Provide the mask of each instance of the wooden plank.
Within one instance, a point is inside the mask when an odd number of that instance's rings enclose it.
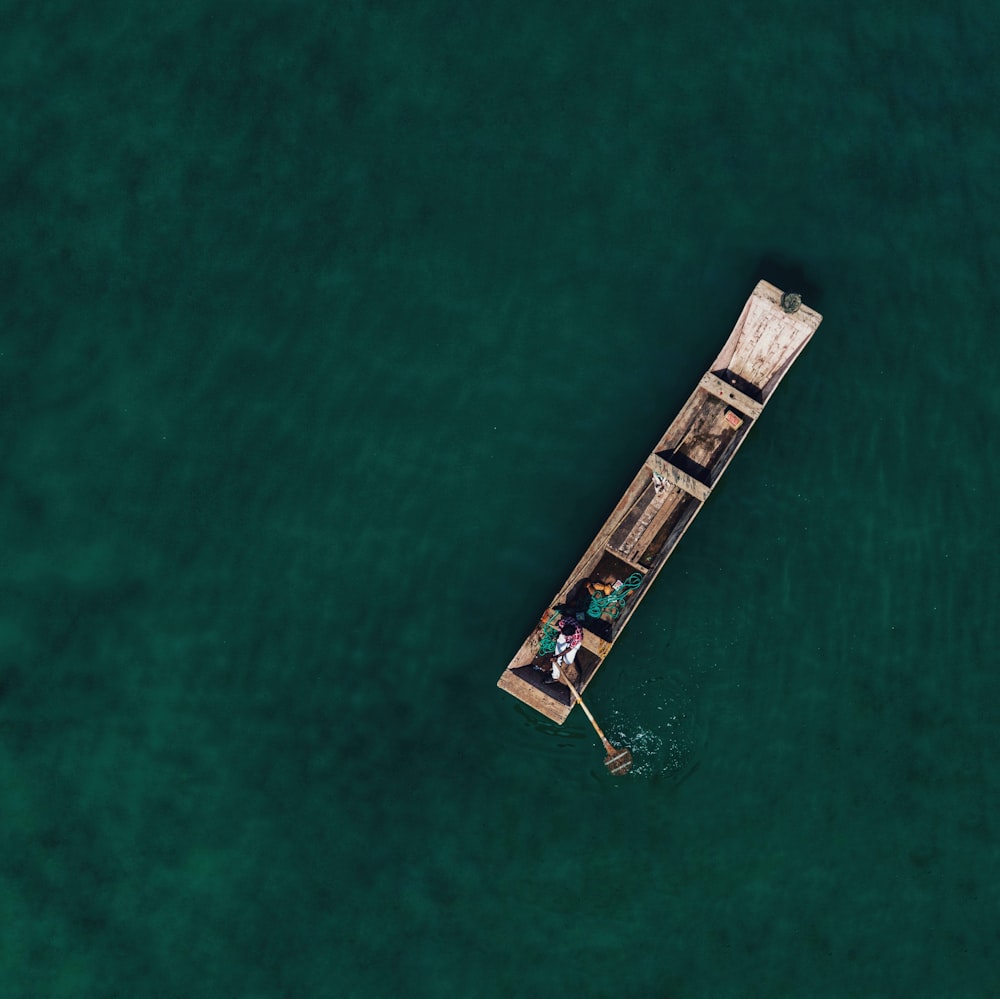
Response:
[[[518,677],[512,670],[507,669],[496,685],[506,691],[558,724],[562,724],[568,716],[571,710],[569,706],[564,704]]]
[[[674,487],[670,501],[664,503],[648,526],[641,539],[639,539],[640,557],[656,537],[664,523],[674,514],[677,506],[676,500],[685,492],[678,487]],[[647,573],[650,567],[639,565],[640,570]]]
[[[584,626],[584,636],[582,644],[584,648],[589,650],[602,659],[607,655],[611,648],[612,643],[604,639],[590,631]]]
[[[606,550],[608,553],[637,571],[644,575],[648,572],[648,567],[643,566],[634,560],[632,555],[627,555],[609,544]]]
[[[660,477],[652,477],[650,487],[642,494],[648,498],[645,506],[640,510],[634,509],[629,513],[630,517],[634,511],[637,515],[635,522],[631,526],[627,535],[618,542],[621,531],[616,531],[611,541],[615,553],[638,569],[632,558],[641,545],[651,522],[655,519],[668,500],[668,488]]]
[[[782,291],[767,281],[759,281],[727,342],[709,370],[729,369],[760,389],[765,403],[821,322],[823,317],[802,302],[795,313],[785,313],[781,306]]]
[[[660,455],[653,453],[646,459],[646,466],[691,495],[703,502],[708,499],[711,492],[711,488],[664,459]]]
[[[756,401],[742,392],[734,386],[728,384],[712,372],[707,372],[700,381],[699,386],[714,395],[722,399],[748,417],[756,419],[763,410],[764,404]]]

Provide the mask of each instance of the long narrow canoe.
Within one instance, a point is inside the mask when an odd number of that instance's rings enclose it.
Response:
[[[784,293],[766,281],[758,282],[729,338],[678,414],[653,449],[594,540],[539,619],[501,676],[498,686],[561,725],[573,708],[567,686],[552,681],[547,662],[561,617],[573,617],[582,625],[583,640],[574,659],[576,689],[586,689],[663,565],[709,496],[780,382],[820,324],[823,316],[801,303],[801,296]]]

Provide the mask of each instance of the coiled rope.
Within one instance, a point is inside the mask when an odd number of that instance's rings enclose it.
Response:
[[[641,584],[644,576],[637,572],[633,572],[618,588],[603,596],[592,594],[587,613],[591,618],[600,618],[605,615],[609,616],[611,620],[616,620],[624,607],[626,601]]]

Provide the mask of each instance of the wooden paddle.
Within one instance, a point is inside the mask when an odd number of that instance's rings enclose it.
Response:
[[[574,686],[563,673],[561,678],[566,684],[571,692],[571,705],[574,695],[603,743],[607,754],[604,763],[608,771],[613,775],[622,775],[628,773],[632,766],[632,754],[628,748],[618,749],[611,744],[601,729],[579,693]]]

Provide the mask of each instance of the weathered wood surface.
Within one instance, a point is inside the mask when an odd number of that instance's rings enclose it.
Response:
[[[654,493],[653,497],[643,510],[622,541],[618,541],[618,535],[622,532],[616,532],[612,540],[616,554],[629,560],[631,564],[644,573],[648,568],[635,559],[641,558],[646,545],[654,538],[669,519],[676,508],[680,490],[678,486],[669,484],[661,477],[653,476],[650,487]]]
[[[763,280],[757,284],[726,343],[624,493],[613,511],[500,678],[497,685],[555,722],[562,723],[572,709],[566,688],[558,684],[545,687],[530,666],[537,653],[543,623],[564,603],[577,585],[596,575],[612,576],[635,569],[644,579],[613,625],[584,620],[584,640],[576,661],[582,667],[577,689],[585,690],[665,563],[754,425],[775,388],[822,321],[820,314],[804,305],[790,315],[781,308],[782,291]],[[729,407],[744,417],[741,426],[733,426],[724,416]],[[610,634],[597,633],[600,627],[610,628]]]
[[[553,697],[546,692],[530,684],[508,669],[504,673],[498,682],[498,686],[560,725],[569,715],[571,708]]]
[[[702,378],[698,385],[707,391],[720,398],[742,413],[754,419],[758,417],[764,408],[764,404],[751,398],[732,385],[724,381],[714,372],[707,372]]]
[[[665,460],[660,455],[653,453],[645,460],[648,467],[689,494],[703,502],[708,499],[711,492],[711,487],[699,481],[673,464]]]
[[[781,307],[782,291],[765,281],[760,281],[748,301],[733,332],[709,371],[729,370],[759,388],[765,403],[821,322],[822,316],[804,304],[794,314],[785,313]]]

